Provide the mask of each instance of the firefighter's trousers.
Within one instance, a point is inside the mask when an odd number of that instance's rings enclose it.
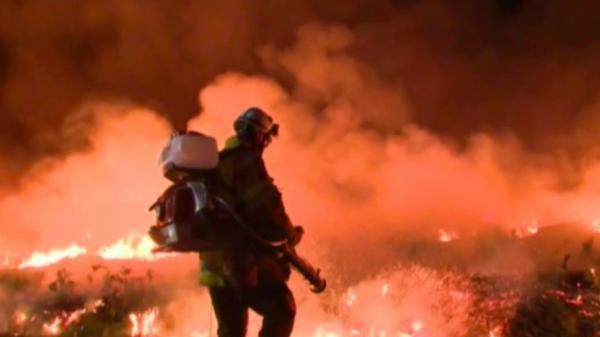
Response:
[[[288,337],[292,334],[296,310],[295,302],[291,292],[285,282],[280,284],[265,286],[257,288],[246,289],[210,287],[209,291],[218,324],[218,337],[245,337],[248,323],[248,310],[251,309],[263,317],[262,326],[258,337]]]

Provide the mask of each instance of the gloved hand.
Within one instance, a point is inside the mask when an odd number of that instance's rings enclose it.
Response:
[[[294,231],[295,233],[291,239],[290,237],[290,243],[292,246],[296,246],[301,240],[305,232],[303,227],[301,226],[294,226]]]

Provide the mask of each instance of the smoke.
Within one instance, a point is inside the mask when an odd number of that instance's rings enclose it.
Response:
[[[270,67],[279,67],[297,81],[297,85],[287,90],[272,78],[231,73],[219,77],[200,92],[201,115],[190,122],[190,127],[218,136],[222,142],[231,132],[231,122],[245,107],[257,105],[272,113],[282,125],[281,136],[266,152],[268,166],[282,192],[293,221],[304,226],[315,241],[309,250],[329,253],[328,262],[354,272],[368,273],[379,262],[397,263],[402,255],[410,256],[411,242],[437,237],[438,230],[448,230],[462,237],[502,228],[506,232],[567,222],[578,222],[590,227],[599,215],[594,203],[599,182],[597,162],[590,162],[581,173],[579,187],[564,190],[564,174],[547,164],[556,160],[555,156],[529,153],[515,137],[500,137],[482,133],[472,134],[463,146],[441,137],[410,121],[412,111],[403,90],[395,90],[369,73],[366,65],[350,57],[347,51],[352,46],[353,36],[347,29],[334,26],[308,25],[299,30],[297,43],[291,49],[281,50],[267,47],[262,53]],[[485,265],[484,261],[475,261],[480,251],[476,246],[470,263]],[[356,256],[356,247],[369,247]],[[488,259],[501,262],[496,253]]]
[[[341,272],[363,276],[378,272],[381,267],[412,260],[416,251],[426,247],[421,241],[436,241],[440,230],[450,231],[463,238],[500,228],[506,232],[565,222],[579,222],[590,227],[599,216],[595,206],[600,172],[596,161],[588,160],[577,176],[578,184],[565,189],[564,173],[550,165],[562,159],[552,154],[532,154],[516,136],[473,133],[462,143],[435,133],[415,122],[417,111],[404,86],[392,85],[377,74],[369,64],[352,55],[360,36],[347,27],[314,23],[300,28],[291,47],[266,46],[257,51],[266,67],[291,80],[287,84],[276,77],[228,72],[201,89],[198,96],[200,111],[189,123],[189,127],[218,137],[220,144],[232,133],[232,120],[248,106],[259,106],[270,112],[281,125],[281,135],[266,152],[267,166],[281,189],[292,220],[308,229],[304,248],[308,255]],[[61,133],[72,139],[85,134],[86,148],[63,157],[38,162],[29,172],[22,188],[9,193],[0,200],[0,216],[8,220],[1,225],[3,249],[10,253],[69,246],[74,242],[94,250],[131,234],[142,235],[153,219],[146,209],[166,184],[156,165],[156,158],[170,130],[169,124],[156,110],[117,100],[92,100],[75,109],[62,124]],[[502,251],[475,260],[481,247],[475,245],[465,262],[490,270],[485,260],[497,261]],[[355,255],[357,247],[367,247],[359,256]]]
[[[39,162],[27,179],[27,184],[17,192],[13,192],[0,200],[0,213],[3,220],[0,229],[3,250],[13,254],[28,254],[34,250],[65,247],[75,242],[93,250],[130,234],[143,234],[154,219],[147,209],[166,183],[160,175],[157,166],[157,153],[170,133],[168,123],[150,110],[125,104],[95,102],[87,104],[80,108],[71,123],[71,129],[78,128],[77,120],[93,120],[95,127],[89,131],[90,148],[86,151],[74,153],[62,159]]]
[[[567,187],[578,185],[583,161],[596,153],[598,78],[598,3],[594,1],[462,1],[361,1],[350,3],[299,0],[286,2],[264,1],[259,7],[237,0],[203,3],[184,1],[174,4],[157,1],[141,3],[126,1],[11,1],[2,2],[0,33],[0,109],[2,113],[0,151],[4,164],[0,177],[2,185],[15,186],[36,162],[50,156],[63,156],[89,146],[85,132],[64,134],[63,126],[80,104],[91,99],[124,99],[152,108],[180,129],[196,112],[195,93],[225,71],[267,76],[276,80],[286,89],[303,86],[301,95],[311,104],[311,111],[319,113],[337,89],[330,77],[341,79],[341,89],[372,98],[354,110],[374,116],[364,120],[365,126],[379,132],[399,129],[395,122],[408,118],[430,132],[466,146],[472,134],[480,132],[496,136],[514,136],[527,149],[558,156],[569,164],[561,168],[568,174]],[[294,78],[280,66],[263,61],[268,51],[256,52],[264,46],[289,47],[294,41],[297,30],[308,22],[323,22],[347,27],[339,45],[330,47],[333,53],[343,47],[352,35],[353,44],[345,50],[347,61],[337,60],[340,67],[329,69],[338,74],[311,74],[312,69],[302,69],[303,75]],[[352,87],[357,79],[340,77],[348,68],[359,67],[359,77],[370,79],[363,87]],[[280,60],[284,67],[302,67],[302,54],[295,59],[291,56]],[[382,88],[403,93],[394,101],[382,100],[379,94]],[[319,50],[320,41],[305,40],[303,49],[310,58],[310,45]],[[316,93],[310,88],[328,85],[333,91]],[[399,116],[389,113],[399,106],[409,107]]]

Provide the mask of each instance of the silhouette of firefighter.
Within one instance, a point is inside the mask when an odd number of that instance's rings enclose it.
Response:
[[[249,108],[234,121],[235,135],[228,139],[224,149],[218,152],[215,138],[193,131],[182,131],[174,133],[162,153],[160,159],[164,176],[173,182],[150,208],[156,212],[158,222],[150,228],[149,234],[158,245],[157,251],[199,252],[201,261],[200,284],[207,286],[218,322],[218,337],[245,337],[248,321],[248,311],[252,309],[264,318],[259,337],[289,337],[292,331],[296,312],[294,298],[287,284],[292,267],[308,281],[314,294],[325,290],[326,284],[319,271],[296,253],[295,247],[302,238],[303,228],[292,225],[283,205],[282,196],[267,172],[262,156],[264,150],[278,133],[278,126],[268,114],[257,108]]]
[[[248,320],[248,310],[252,309],[263,317],[263,324],[258,336],[265,337],[290,337],[294,323],[296,308],[293,295],[287,285],[290,269],[286,261],[243,234],[230,233],[232,244],[219,251],[202,254],[201,283],[209,287],[210,296],[218,322],[218,337],[245,337]],[[278,132],[278,126],[268,114],[257,108],[249,108],[234,123],[235,135],[227,140],[225,148],[220,153],[218,171],[221,181],[222,193],[246,223],[261,237],[271,242],[286,240],[293,246],[298,243],[302,235],[302,229],[292,225],[283,205],[281,195],[267,171],[262,156],[263,152]]]

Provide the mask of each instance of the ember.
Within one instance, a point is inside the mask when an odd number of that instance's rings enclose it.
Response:
[[[438,232],[438,238],[440,242],[444,242],[445,243],[450,242],[458,238],[458,235],[455,233],[449,232],[445,230],[441,229]]]

